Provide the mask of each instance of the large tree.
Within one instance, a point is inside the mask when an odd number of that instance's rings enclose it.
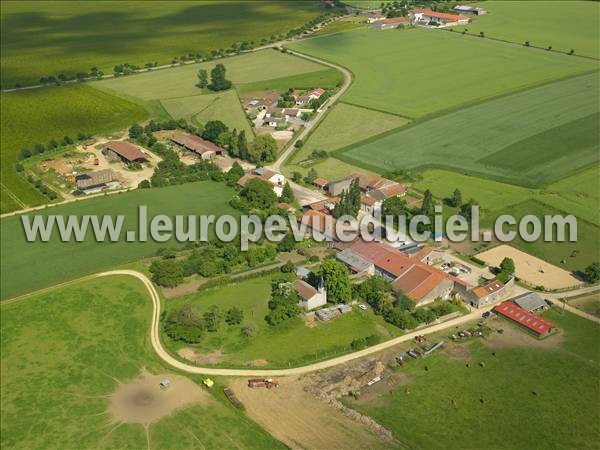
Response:
[[[151,264],[149,269],[152,274],[153,281],[159,285],[165,287],[175,287],[183,281],[183,269],[180,262],[172,259],[164,260],[155,261]]]
[[[192,344],[200,343],[203,332],[203,321],[190,304],[187,304],[179,308],[173,310],[168,313],[165,319],[164,326],[165,333],[172,339],[181,341]]]
[[[295,199],[295,196],[293,191],[289,183],[287,182],[286,182],[283,188],[281,199],[282,202],[293,203]]]
[[[256,137],[252,143],[249,150],[249,159],[254,162],[270,162],[275,160],[277,156],[277,144],[274,138],[270,135],[262,135]]]
[[[423,200],[420,213],[424,215],[429,215],[432,205],[432,195],[431,190],[427,189],[424,194]]]
[[[228,131],[228,127],[222,122],[218,120],[208,121],[205,125],[204,130],[202,134],[202,138],[208,140],[212,142],[216,142],[221,134]]]
[[[208,75],[206,70],[204,69],[200,69],[197,74],[198,80],[197,87],[202,88],[203,88],[207,87],[208,83]]]
[[[232,85],[231,81],[226,79],[226,70],[224,64],[218,64],[211,70],[211,84],[207,86],[211,90],[216,91],[220,91],[230,89]]]
[[[263,209],[267,209],[274,205],[277,201],[277,196],[273,190],[272,186],[268,182],[258,179],[252,179],[240,193],[240,197],[244,199],[252,207]]]
[[[595,283],[599,281],[600,281],[600,264],[599,262],[595,262],[591,264],[584,270],[584,272],[583,273],[587,281],[591,283]]]
[[[238,155],[241,159],[248,160],[249,156],[247,139],[246,138],[245,130],[242,130],[238,136],[238,142],[237,146],[238,150]]]
[[[324,279],[327,291],[327,298],[328,302],[337,303],[345,303],[350,301],[352,297],[352,292],[348,269],[343,263],[332,259],[330,259],[323,262],[318,273]]]
[[[451,202],[452,206],[457,207],[463,206],[462,205],[462,196],[461,192],[457,187],[453,193],[453,196]]]

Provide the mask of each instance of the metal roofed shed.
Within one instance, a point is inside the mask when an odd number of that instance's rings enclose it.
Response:
[[[310,273],[310,271],[307,267],[303,266],[299,266],[296,270],[296,275],[299,277],[304,279],[307,278]]]
[[[349,249],[346,249],[341,252],[337,253],[336,258],[347,265],[351,267],[354,272],[362,272],[368,270],[372,265],[372,263],[355,253]]]
[[[530,330],[540,337],[546,336],[555,331],[556,331],[556,325],[530,312],[525,310],[514,303],[507,301],[494,308],[496,312],[501,315]]]
[[[77,187],[80,190],[84,190],[96,187],[105,185],[113,180],[113,173],[111,169],[105,169],[98,171],[78,174],[75,178]]]
[[[529,292],[518,296],[511,299],[509,299],[520,307],[530,312],[544,309],[548,306],[545,300],[537,293],[533,292]]]

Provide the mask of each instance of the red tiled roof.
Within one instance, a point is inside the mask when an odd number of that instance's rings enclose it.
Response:
[[[430,10],[423,10],[423,15],[427,17],[435,18],[453,22],[458,20],[465,19],[465,17],[460,15],[445,13],[437,12]]]
[[[372,206],[376,204],[379,201],[367,195],[362,195],[361,198],[361,203],[368,206]]]
[[[396,17],[392,18],[388,18],[381,20],[377,21],[380,23],[385,24],[387,24],[406,23],[407,22],[406,18],[402,17]]]
[[[326,92],[325,89],[320,88],[316,88],[309,93],[312,95],[314,95],[319,97],[325,93]]]
[[[293,287],[300,297],[305,301],[310,299],[317,294],[317,290],[314,287],[302,280],[297,280],[293,282]]]
[[[172,137],[171,141],[175,143],[188,149],[189,150],[201,155],[208,152],[212,152],[219,153],[223,151],[220,147],[209,141],[203,139],[197,136],[189,134],[179,134]]]
[[[146,154],[142,151],[137,146],[126,141],[111,141],[105,144],[107,148],[117,154],[129,161],[135,161],[141,159],[147,159]]]
[[[406,187],[398,183],[396,183],[389,186],[380,189],[381,192],[387,197],[393,197],[398,196],[403,194],[407,191]]]
[[[447,277],[436,271],[430,269],[426,266],[414,264],[393,282],[393,287],[398,290],[400,290],[410,298],[417,302],[427,295]]]
[[[528,311],[509,301],[499,304],[495,309],[496,312],[506,317],[531,330],[540,335],[544,335],[556,327],[555,324],[540,317]]]
[[[478,298],[482,298],[487,296],[498,291],[504,287],[504,284],[499,281],[495,280],[482,286],[476,287],[472,291]]]
[[[328,184],[328,180],[318,177],[313,180],[313,184],[318,186],[320,187],[324,187]]]
[[[368,242],[361,240],[357,240],[350,248],[352,252],[357,254],[372,263],[373,263],[392,250],[386,245],[378,242]]]
[[[396,277],[401,276],[413,263],[408,257],[404,255],[399,252],[391,250],[393,251],[388,251],[378,259],[375,262],[375,266],[384,271]]]
[[[303,214],[300,220],[302,223],[306,223],[308,227],[312,228],[318,231],[323,232],[330,231],[327,226],[327,217],[330,217],[331,229],[332,232],[336,221],[332,216],[319,211],[309,210]]]

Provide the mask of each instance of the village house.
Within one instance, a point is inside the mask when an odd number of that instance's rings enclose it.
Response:
[[[328,194],[331,196],[336,196],[336,197],[349,190],[351,185],[353,181],[353,177],[348,177],[343,179],[328,183],[327,188]]]
[[[292,118],[297,118],[301,116],[301,111],[296,108],[271,108],[266,111],[265,118],[283,118],[287,119]]]
[[[435,23],[437,27],[444,27],[460,25],[465,25],[470,23],[471,19],[461,15],[437,12],[429,9],[417,9],[410,12],[409,15],[413,22],[422,25],[427,25],[432,26],[429,24]]]
[[[472,289],[460,292],[461,296],[465,302],[476,308],[480,308],[490,304],[509,295],[512,290],[514,283],[514,278],[509,280],[506,284],[498,280],[493,280],[481,286],[476,287]]]
[[[309,94],[310,99],[319,99],[324,93],[325,95],[326,90],[322,88],[317,88],[312,90],[311,90]]]
[[[266,168],[258,168],[249,172],[244,175],[238,180],[237,184],[242,187],[246,187],[250,180],[255,179],[259,179],[268,183],[273,186],[273,190],[279,198],[283,193],[283,188],[286,181],[283,175]]]
[[[265,120],[263,124],[268,126],[271,127],[282,127],[287,126],[288,122],[286,118],[281,118],[271,117],[266,120]]]
[[[309,105],[311,98],[309,95],[304,95],[302,96],[296,96],[295,99],[295,104],[298,106],[305,106]]]
[[[388,18],[376,21],[372,23],[372,27],[381,30],[385,30],[394,29],[405,26],[409,24],[408,20],[404,17],[396,17],[392,18]]]
[[[126,141],[110,141],[106,143],[102,153],[108,158],[112,160],[119,160],[128,165],[134,163],[138,163],[143,164],[148,162],[148,157],[139,147]]]
[[[177,134],[171,138],[171,142],[197,155],[202,159],[206,160],[211,159],[219,155],[225,154],[225,150],[211,142],[203,139],[195,135],[187,134]]]
[[[309,209],[308,211],[304,212],[300,219],[300,224],[305,225],[308,233],[308,229],[312,230],[312,235],[321,241],[333,242],[336,239],[335,230],[336,219],[330,214],[321,211]]]
[[[326,286],[322,277],[316,290],[313,286],[312,286],[303,280],[296,280],[293,284],[293,288],[299,297],[299,306],[308,311],[323,306],[327,304],[327,297]]]
[[[386,19],[386,17],[384,14],[380,13],[370,13],[367,17],[367,22],[370,24]]]
[[[326,190],[326,189],[328,185],[328,180],[318,177],[313,180],[312,184],[320,190]]]

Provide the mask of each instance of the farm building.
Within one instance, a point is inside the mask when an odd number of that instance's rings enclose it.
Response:
[[[547,302],[537,293],[533,292],[529,292],[518,296],[511,299],[510,300],[521,308],[530,312],[545,310],[548,306]]]
[[[510,279],[506,284],[497,280],[493,280],[483,285],[461,293],[464,300],[472,305],[473,307],[480,308],[500,299],[511,293],[514,282],[514,279]]]
[[[321,190],[325,190],[326,189],[329,181],[323,178],[318,177],[314,179],[312,183],[313,185]]]
[[[222,148],[209,141],[203,139],[197,136],[189,134],[178,134],[171,138],[172,142],[181,147],[196,154],[201,158],[206,160],[211,159],[218,155],[222,155],[226,152]]]
[[[295,102],[297,106],[305,106],[309,104],[311,99],[311,97],[307,95],[302,95],[304,96],[299,96],[295,97]]]
[[[329,200],[323,200],[309,204],[304,206],[304,211],[317,211],[329,215],[331,215],[335,207],[337,201],[334,198]]]
[[[444,272],[422,262],[416,258],[412,258],[385,244],[376,242],[357,241],[350,247],[337,254],[337,259],[345,263],[353,273],[376,274],[391,282],[394,290],[402,293],[412,299],[419,306],[432,302],[438,297],[447,298],[456,290],[457,284],[466,289],[464,282]]]
[[[368,15],[367,20],[368,23],[372,24],[379,21],[383,20],[387,19],[386,18],[385,14],[377,13],[372,13]]]
[[[273,118],[283,118],[287,119],[292,118],[296,118],[301,116],[301,111],[296,108],[272,108],[267,110],[264,117],[268,119]]]
[[[263,122],[263,125],[276,128],[276,127],[280,127],[288,125],[287,124],[287,119],[285,118],[281,118],[271,117],[269,118]]]
[[[350,188],[351,183],[353,182],[353,178],[349,177],[336,181],[328,183],[327,187],[329,195],[334,196],[338,196],[342,194],[342,192],[347,192]]]
[[[139,147],[126,141],[111,141],[106,143],[103,153],[105,155],[110,159],[115,160],[120,160],[126,164],[131,164],[135,162],[140,163],[144,163],[148,162],[148,157]]]
[[[536,334],[539,338],[548,335],[556,330],[556,325],[520,307],[514,303],[508,301],[499,305],[495,308],[495,312],[513,321]]]
[[[374,22],[372,25],[374,29],[375,28],[381,30],[385,30],[394,29],[408,25],[408,20],[403,17],[395,17],[393,18],[388,18]]]
[[[299,296],[299,305],[306,310],[311,310],[324,305],[327,303],[327,295],[324,280],[321,278],[317,289],[306,282],[302,280],[296,280],[293,284],[293,288]]]
[[[324,93],[325,95],[326,90],[322,88],[317,88],[312,90],[311,90],[309,94],[310,99],[319,99]]]
[[[306,224],[307,227],[313,230],[313,234],[317,236],[321,239],[326,239],[329,241],[333,241],[336,237],[334,232],[336,220],[331,214],[325,214],[324,212],[313,210],[308,210],[301,216],[300,221],[302,224]]]
[[[438,24],[434,26],[442,27],[468,24],[471,19],[461,15],[437,12],[429,9],[421,10],[423,9],[417,9],[409,13],[409,15],[413,21],[421,25],[429,25],[433,23]]]
[[[463,13],[475,15],[483,15],[487,13],[488,12],[484,8],[467,6],[465,5],[458,5],[453,8],[457,13],[461,14]]]
[[[98,187],[103,186],[112,181],[113,181],[113,171],[110,169],[106,169],[93,172],[85,173],[80,174],[75,177],[76,184],[78,189],[83,191],[89,189]]]

